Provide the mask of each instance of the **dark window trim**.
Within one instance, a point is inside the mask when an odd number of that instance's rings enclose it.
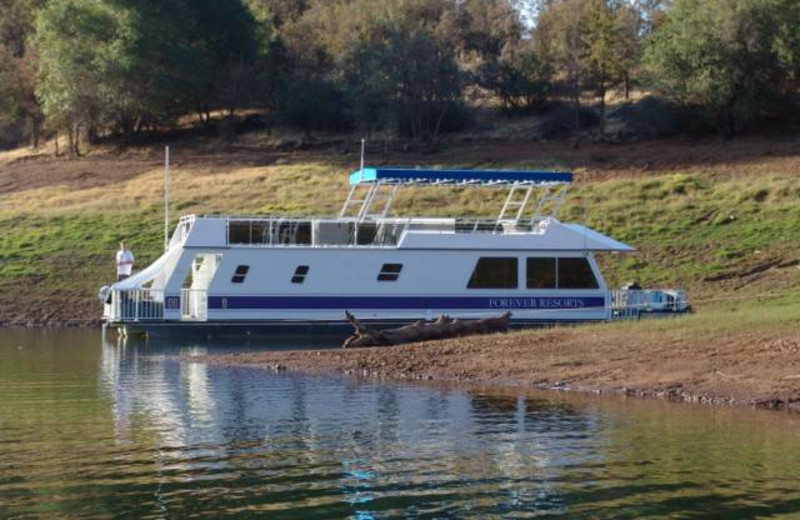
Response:
[[[403,269],[403,264],[395,263],[386,263],[382,265],[382,266],[377,278],[378,281],[397,281]]]
[[[298,265],[291,279],[291,283],[295,284],[299,284],[303,283],[305,279],[308,274],[310,269],[308,265]]]
[[[235,270],[234,274],[231,279],[231,283],[235,283],[240,284],[244,282],[246,277],[249,272],[250,266],[248,265],[238,265]]]

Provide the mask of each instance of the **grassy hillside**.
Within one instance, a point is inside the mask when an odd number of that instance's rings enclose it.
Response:
[[[791,144],[758,141],[687,146],[681,143],[650,143],[631,147],[588,145],[576,151],[563,144],[514,144],[450,145],[439,155],[382,155],[369,158],[376,164],[420,164],[472,167],[539,167],[575,169],[578,181],[561,214],[562,220],[581,222],[639,248],[642,254],[602,259],[609,281],[615,284],[633,279],[647,285],[688,287],[696,301],[768,292],[781,293],[800,287],[800,153],[795,157]],[[162,246],[162,173],[158,150],[118,155],[101,153],[72,162],[18,153],[0,156],[0,311],[0,320],[54,320],[97,317],[96,289],[113,278],[113,256],[120,238],[130,243],[142,267],[159,254]],[[346,175],[358,158],[335,149],[290,153],[254,146],[227,150],[196,144],[179,148],[174,160],[173,214],[217,212],[229,213],[332,214],[338,209],[346,190]],[[440,215],[492,215],[498,210],[502,194],[488,190],[465,189],[451,190],[428,189],[410,192],[398,202],[398,211]]]

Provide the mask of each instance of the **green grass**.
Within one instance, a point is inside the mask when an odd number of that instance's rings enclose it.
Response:
[[[786,176],[712,177],[691,173],[589,183],[575,187],[560,215],[561,220],[582,223],[637,247],[642,254],[605,258],[602,265],[610,285],[634,279],[645,285],[688,287],[696,298],[732,290],[713,281],[726,276],[736,276],[775,260],[785,264],[799,258],[800,240],[800,182]],[[0,295],[60,294],[67,298],[94,298],[98,287],[114,278],[113,259],[119,239],[125,239],[134,250],[140,268],[161,254],[163,230],[158,175],[152,173],[109,190],[87,192],[65,191],[62,198],[55,187],[47,190],[48,200],[68,200],[63,208],[48,203],[34,209],[25,201],[37,199],[35,193],[13,194],[5,198],[17,209],[0,213]],[[175,179],[174,206],[182,213],[217,211],[236,213],[334,214],[347,192],[342,165],[315,160],[288,165],[244,169],[219,175],[209,172],[183,172]],[[498,211],[503,195],[497,191],[468,189],[442,190],[414,190],[398,201],[398,212],[435,215],[493,215]],[[796,275],[788,287],[784,280],[758,282],[756,290],[783,290],[800,285]]]

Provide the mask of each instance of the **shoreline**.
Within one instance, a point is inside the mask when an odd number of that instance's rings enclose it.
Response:
[[[689,324],[634,323],[525,331],[483,336],[474,336],[389,347],[248,352],[191,357],[186,359],[224,365],[253,367],[271,371],[285,371],[318,375],[332,375],[390,381],[421,381],[542,390],[579,392],[586,394],[612,395],[747,408],[800,411],[800,332],[784,323],[782,327],[766,327],[756,330],[697,329]]]
[[[0,329],[35,329],[84,328],[102,328],[102,319],[56,319],[50,320],[33,318],[28,320],[22,319],[0,320]]]

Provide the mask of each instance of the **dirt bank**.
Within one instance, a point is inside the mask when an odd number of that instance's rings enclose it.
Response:
[[[256,366],[271,370],[287,370],[311,373],[339,373],[361,377],[409,380],[435,380],[624,394],[704,403],[800,410],[800,327],[794,322],[762,327],[697,327],[698,318],[686,318],[688,326],[677,321],[672,325],[614,325],[570,328],[455,339],[396,347],[343,350],[264,352],[212,356],[205,358],[214,363]]]

